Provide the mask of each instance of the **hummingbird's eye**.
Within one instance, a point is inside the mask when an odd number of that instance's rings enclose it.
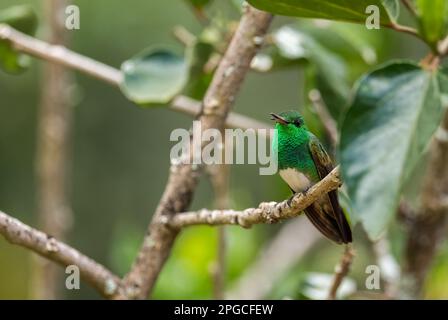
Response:
[[[293,124],[298,127],[301,127],[303,123],[302,122],[300,119],[298,119],[294,121]]]

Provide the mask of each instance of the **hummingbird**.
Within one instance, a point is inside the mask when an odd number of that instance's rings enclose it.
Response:
[[[316,136],[308,130],[300,113],[296,111],[287,111],[277,114],[271,112],[272,120],[276,121],[275,128],[275,132],[276,136],[273,140],[272,151],[277,157],[280,176],[288,185],[293,193],[306,192],[312,185],[318,182],[333,170],[334,166],[330,157]],[[314,203],[304,210],[305,214],[314,226],[325,236],[331,240],[339,244],[346,244],[352,242],[352,236],[350,226],[343,211],[340,206],[336,189],[322,196]]]

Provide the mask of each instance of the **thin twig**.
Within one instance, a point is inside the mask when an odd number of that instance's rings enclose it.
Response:
[[[448,189],[448,113],[446,113],[440,127],[435,135],[431,148],[430,159],[428,160],[427,171],[424,180],[421,198],[421,208],[410,224],[403,265],[400,292],[400,297],[404,298],[417,299],[421,297],[427,275],[431,268],[433,260],[440,245],[446,237],[446,233],[448,222],[448,203],[447,199]]]
[[[185,27],[180,25],[176,25],[173,29],[173,34],[175,38],[185,46],[187,47],[191,47],[197,40],[195,35],[188,31]]]
[[[27,248],[42,256],[47,258],[63,266],[76,265],[79,269],[81,276],[104,296],[109,298],[114,295],[121,285],[121,280],[110,271],[90,258],[84,255],[75,249],[38,230],[32,228],[16,219],[11,217],[0,211],[0,234],[8,241],[13,244]]]
[[[320,118],[329,138],[330,138],[332,145],[336,146],[338,142],[338,132],[336,122],[331,116],[325,103],[322,98],[321,94],[318,89],[314,89],[309,92],[309,98],[312,103],[317,114],[319,118]]]
[[[334,277],[333,282],[330,288],[328,296],[328,300],[335,300],[337,297],[337,292],[344,279],[349,272],[352,264],[355,253],[351,246],[352,245],[346,245],[344,253],[340,262],[336,268]]]
[[[72,51],[60,45],[53,45],[27,35],[5,24],[0,24],[0,39],[9,41],[17,51],[22,52],[41,59],[67,67],[86,74],[119,88],[122,79],[121,71],[112,67]],[[239,128],[246,129],[250,128],[259,129],[271,128],[271,125],[258,121],[246,116],[231,112],[226,122],[226,126],[230,128]],[[195,100],[181,95],[174,98],[171,104],[172,110],[188,114],[196,117],[201,112],[201,102]]]
[[[388,25],[386,25],[386,26],[396,31],[409,34],[413,36],[418,38],[418,39],[422,40],[422,39],[418,31],[415,29],[414,28],[403,25],[396,23],[392,23]]]
[[[402,0],[403,5],[404,5],[411,14],[412,15],[415,17],[417,17],[417,13],[416,9],[413,4],[410,0]]]
[[[227,231],[225,226],[219,226],[217,229],[217,250],[215,262],[214,261],[212,270],[213,282],[213,299],[224,299],[224,294],[226,282],[227,261],[226,257],[227,249]],[[207,169],[213,189],[215,200],[215,208],[220,210],[230,207],[230,166],[226,164],[217,164],[215,165],[209,165]],[[224,150],[229,147],[227,141],[224,141]]]

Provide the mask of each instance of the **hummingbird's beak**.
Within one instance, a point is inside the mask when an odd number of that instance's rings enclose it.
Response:
[[[287,123],[289,122],[282,117],[276,114],[272,113],[269,114],[272,116],[271,120],[277,121],[275,122],[285,125],[289,124]]]

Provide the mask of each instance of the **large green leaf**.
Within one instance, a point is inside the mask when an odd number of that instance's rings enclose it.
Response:
[[[140,105],[147,106],[153,104],[163,104],[167,103],[184,88],[188,80],[189,66],[186,57],[177,54],[172,51],[165,48],[153,48],[147,50],[122,64],[123,80],[121,84],[121,88],[124,94],[132,101]]]
[[[13,7],[0,11],[0,24],[7,24],[22,32],[32,35],[35,31],[37,26],[37,16],[31,7],[24,5]],[[24,70],[28,66],[30,61],[28,56],[23,55],[15,51],[8,42],[0,40],[0,68],[9,73],[17,73]]]
[[[398,13],[398,5],[396,0],[247,0],[250,4],[259,9],[281,15],[309,18],[315,18],[353,22],[358,23],[365,23],[367,17],[366,8],[371,5],[376,5],[380,11],[380,20],[382,25],[389,25],[396,17]]]
[[[417,5],[421,32],[425,38],[430,44],[434,45],[445,36],[447,30],[448,14],[448,0],[417,0],[416,3]]]
[[[354,100],[344,120],[342,127],[340,153],[343,177],[350,197],[352,201],[354,218],[361,221],[370,237],[376,239],[382,234],[395,213],[404,181],[417,163],[440,122],[442,115],[442,107],[441,82],[444,76],[437,72],[427,71],[412,63],[394,63],[385,66],[369,74],[361,80],[357,88]]]

